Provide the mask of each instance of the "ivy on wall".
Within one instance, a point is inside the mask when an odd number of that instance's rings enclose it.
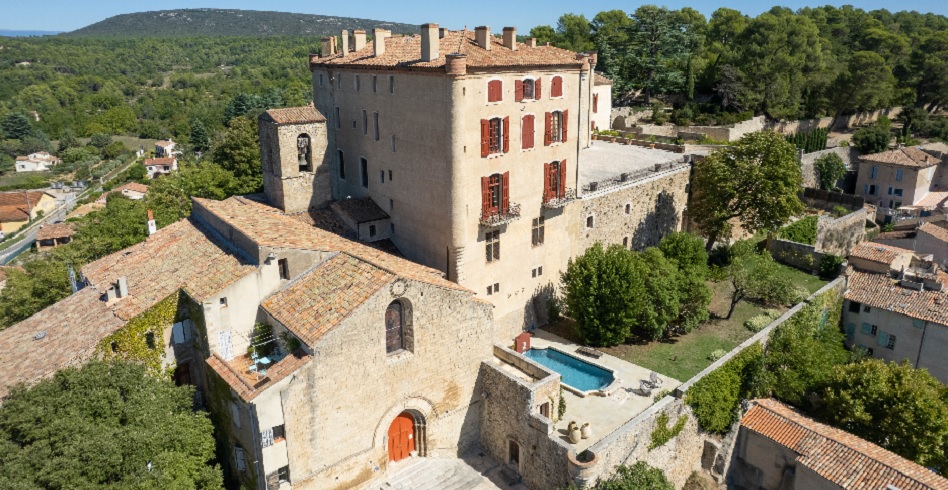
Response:
[[[138,362],[144,365],[150,374],[161,377],[170,377],[174,368],[166,369],[163,364],[164,352],[164,335],[166,330],[172,326],[178,315],[178,307],[180,299],[180,294],[175,292],[148,310],[129,321],[124,327],[101,341],[98,348],[101,357],[105,359],[120,358],[126,360]]]
[[[649,451],[663,445],[678,435],[683,429],[688,420],[688,415],[682,415],[671,428],[668,427],[669,417],[667,413],[663,411],[659,415],[656,422],[656,427],[651,434],[651,442],[648,448]]]

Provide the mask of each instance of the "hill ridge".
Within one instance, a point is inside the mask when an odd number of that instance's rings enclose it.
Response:
[[[384,28],[396,33],[416,32],[418,25],[358,18],[284,12],[234,9],[204,8],[159,10],[116,15],[82,28],[59,35],[67,37],[166,37],[221,36],[256,37],[279,36],[314,36],[337,35],[342,30]]]

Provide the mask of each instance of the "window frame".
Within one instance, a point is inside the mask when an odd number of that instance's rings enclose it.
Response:
[[[495,117],[488,119],[489,128],[488,133],[489,141],[488,145],[489,149],[489,154],[503,154],[503,142],[504,138],[503,129],[503,118],[499,117]]]
[[[281,258],[277,260],[279,273],[281,280],[288,280],[290,279],[288,259],[286,258]]]
[[[531,225],[531,242],[533,247],[537,247],[543,245],[545,241],[545,218],[543,215],[533,219]]]
[[[551,111],[550,140],[551,144],[563,142],[563,111],[559,110]]]
[[[344,151],[341,149],[337,149],[338,173],[338,177],[343,180],[346,180]]]
[[[500,230],[491,230],[486,232],[485,233],[485,257],[487,263],[492,263],[500,261]]]
[[[373,116],[374,120],[374,140],[379,142],[380,138],[379,115],[379,112],[375,111]]]
[[[363,188],[368,189],[369,187],[368,164],[368,160],[364,157],[360,157],[361,184]]]
[[[396,299],[389,303],[385,310],[384,317],[386,355],[393,355],[405,350],[405,306],[400,300]],[[397,310],[398,317],[398,321],[397,328],[394,327],[393,318]],[[397,309],[392,309],[397,305]]]

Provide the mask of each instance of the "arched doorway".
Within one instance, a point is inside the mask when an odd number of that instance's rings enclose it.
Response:
[[[393,421],[388,430],[388,446],[389,460],[395,462],[399,461],[409,456],[411,452],[415,450],[415,419],[409,412],[401,412]]]

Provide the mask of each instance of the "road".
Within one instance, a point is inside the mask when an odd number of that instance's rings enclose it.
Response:
[[[28,250],[33,244],[37,233],[41,225],[65,220],[66,215],[75,205],[75,197],[71,201],[68,196],[65,204],[59,207],[53,212],[31,225],[27,232],[16,242],[11,246],[0,251],[0,265],[6,265],[24,251]]]

